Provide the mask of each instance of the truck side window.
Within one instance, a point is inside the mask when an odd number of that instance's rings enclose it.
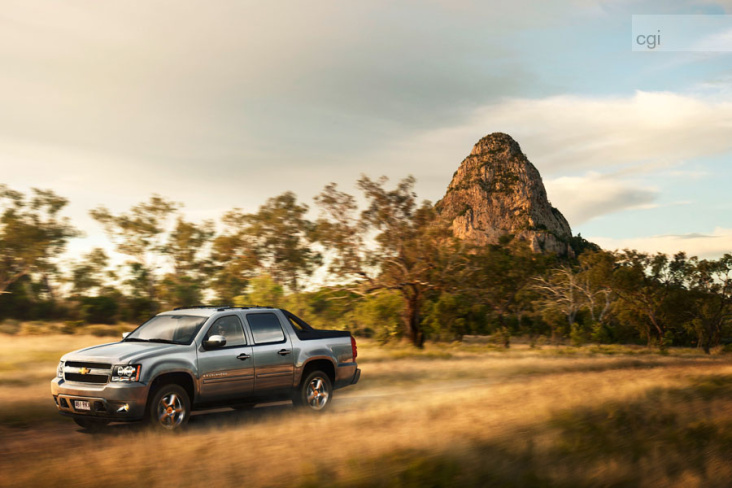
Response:
[[[254,339],[255,344],[263,344],[285,342],[285,337],[279,321],[275,314],[269,313],[258,313],[256,314],[248,314],[246,318],[250,326]]]
[[[205,340],[215,335],[223,335],[226,339],[226,347],[231,346],[235,346],[246,345],[246,340],[240,320],[235,315],[231,315],[221,317],[215,321],[208,331]]]

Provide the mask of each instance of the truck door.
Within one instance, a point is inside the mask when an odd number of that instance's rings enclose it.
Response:
[[[278,318],[273,312],[253,312],[245,315],[250,328],[254,342],[253,346],[255,370],[255,377],[254,390],[256,395],[269,395],[288,392],[292,389],[294,373],[294,363],[292,343],[289,337],[284,331]]]
[[[214,335],[222,335],[227,339],[224,347],[206,351],[201,345],[198,352],[198,362],[201,385],[200,397],[202,402],[225,400],[230,401],[251,396],[254,383],[254,366],[252,346],[248,344],[243,329],[241,321],[236,315],[227,315],[218,318],[210,327],[204,337],[204,341]]]

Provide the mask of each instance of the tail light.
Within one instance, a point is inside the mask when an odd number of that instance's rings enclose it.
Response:
[[[354,337],[352,336],[351,338],[352,354],[354,361],[357,357],[358,353],[357,345]]]

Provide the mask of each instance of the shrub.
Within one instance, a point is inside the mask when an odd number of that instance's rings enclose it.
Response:
[[[11,335],[15,335],[20,331],[21,325],[19,321],[11,319],[8,319],[1,322],[0,325],[0,333]]]
[[[84,297],[81,301],[81,317],[84,322],[89,323],[95,323],[114,324],[116,321],[116,316],[119,308],[116,300],[110,297],[104,296],[99,296],[95,297]]]
[[[91,325],[84,327],[84,331],[94,336],[101,337],[117,337],[121,335],[117,327],[106,325]]]
[[[64,322],[64,324],[60,331],[63,334],[73,334],[83,326],[83,321],[79,320],[69,320]]]

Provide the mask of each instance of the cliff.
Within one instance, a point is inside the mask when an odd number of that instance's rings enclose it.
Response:
[[[497,244],[502,236],[512,235],[516,239],[526,240],[534,252],[552,252],[562,255],[573,255],[569,242],[572,234],[569,224],[560,211],[550,205],[539,171],[522,152],[519,144],[506,134],[494,133],[481,139],[473,148],[469,156],[464,159],[455,173],[443,199],[436,204],[438,212],[445,218],[451,220],[454,236],[478,245]]]

